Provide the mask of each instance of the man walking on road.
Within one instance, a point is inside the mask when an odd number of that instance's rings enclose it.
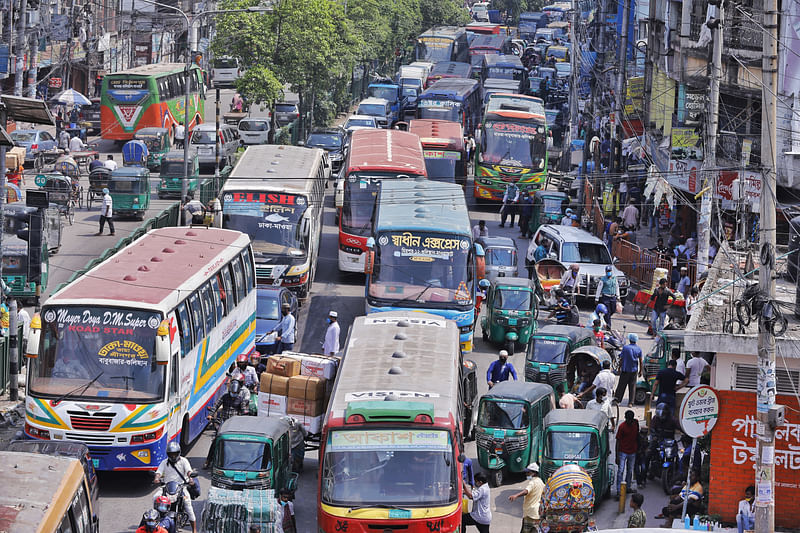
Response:
[[[281,353],[285,350],[292,350],[295,342],[296,324],[295,318],[290,311],[291,307],[289,303],[283,303],[281,307],[282,317],[274,330],[268,333],[278,332],[279,336],[277,338],[278,342],[277,353]]]
[[[498,355],[498,359],[492,362],[489,366],[487,372],[487,382],[490,389],[495,385],[500,382],[509,380],[509,373],[513,378],[513,380],[517,381],[517,374],[512,364],[507,362],[508,356],[508,352],[505,350],[501,350]]]
[[[467,497],[473,500],[473,510],[468,514],[463,515],[462,522],[464,526],[471,525],[475,525],[479,533],[489,533],[492,516],[490,505],[490,490],[487,482],[488,480],[485,473],[479,472],[474,475],[476,487],[473,489],[468,486],[464,485],[464,492]]]
[[[489,237],[489,233],[486,224],[485,220],[479,220],[478,224],[474,225],[472,229],[473,239],[476,240],[482,237]]]
[[[605,305],[607,309],[607,313],[605,317],[606,326],[611,329],[611,318],[616,311],[616,307],[620,297],[619,285],[617,277],[613,274],[613,268],[610,264],[605,267],[605,276],[599,279],[596,292],[595,299],[596,304],[601,303]]]
[[[631,485],[636,456],[638,449],[639,425],[632,410],[626,410],[624,415],[625,419],[618,427],[616,438],[616,463],[618,467],[617,482],[617,494],[619,497],[621,482],[624,474],[628,492],[631,492]]]
[[[628,333],[629,344],[625,345],[620,353],[621,371],[615,395],[616,402],[621,404],[626,388],[628,389],[628,407],[633,406],[635,397],[635,391],[637,376],[642,376],[643,362],[643,356],[641,348],[637,345],[638,337],[635,333]]]
[[[520,227],[521,237],[526,238],[532,237],[533,235],[530,231],[529,224],[533,209],[533,190],[529,194],[524,195],[521,203],[520,222]]]
[[[176,148],[182,149],[184,145],[185,137],[185,127],[182,121],[175,127],[174,136],[174,143]]]
[[[526,466],[526,472],[527,484],[523,490],[508,497],[511,503],[520,497],[524,497],[523,504],[523,518],[520,533],[533,533],[538,532],[538,526],[540,519],[540,509],[541,499],[545,486],[543,480],[538,476],[539,470],[539,465],[534,462]]]
[[[100,225],[98,233],[95,235],[99,236],[102,235],[105,224],[107,221],[111,237],[116,234],[113,221],[113,201],[108,188],[102,188],[103,196],[100,219]]]
[[[519,198],[519,190],[515,183],[509,183],[506,187],[503,197],[503,200],[501,212],[501,220],[500,227],[505,227],[505,223],[508,216],[510,215],[510,227],[514,227],[514,219],[517,212],[517,205]]]
[[[330,311],[327,320],[329,324],[327,328],[323,345],[323,354],[327,356],[335,356],[338,354],[340,347],[339,341],[340,333],[340,327],[338,323],[338,313],[335,311]]]
[[[655,336],[662,330],[666,319],[666,310],[668,301],[670,297],[675,297],[675,293],[671,290],[667,288],[667,282],[666,278],[660,278],[658,289],[654,290],[649,300],[654,301],[654,305],[651,317],[651,323],[652,335]]]

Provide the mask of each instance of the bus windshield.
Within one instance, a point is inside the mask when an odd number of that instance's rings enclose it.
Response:
[[[546,141],[544,131],[544,126],[529,125],[515,122],[487,122],[485,126],[485,133],[481,139],[482,149],[479,155],[480,162],[491,164],[530,168],[534,170],[543,170],[545,165],[546,149]]]
[[[462,104],[451,100],[433,99],[421,99],[418,104],[419,112],[419,118],[424,119],[435,119],[444,120],[461,123],[461,114]]]
[[[449,434],[445,430],[406,428],[348,430],[334,429],[329,433],[323,458],[321,500],[328,504],[345,506],[446,505],[457,501],[459,489],[457,466]]]
[[[160,313],[117,308],[77,306],[45,308],[43,314],[42,337],[39,357],[31,360],[31,367],[29,388],[32,395],[60,396],[69,393],[69,399],[88,399],[112,401],[158,402],[164,397],[166,365],[157,365],[154,354],[156,334],[162,318]]]
[[[440,37],[423,37],[418,39],[417,46],[416,61],[428,61],[434,63],[445,61],[450,61],[452,57],[453,40],[448,38]]]
[[[451,234],[428,232],[384,232],[379,235],[376,241],[377,248],[373,273],[370,278],[368,294],[372,298],[389,302],[406,301],[426,304],[430,307],[453,304],[472,305],[472,282],[468,266],[470,245],[469,238]]]
[[[483,427],[509,429],[522,429],[528,427],[529,423],[529,418],[527,415],[527,405],[520,402],[512,402],[502,401],[486,400],[481,402],[478,415],[478,425]]]
[[[587,432],[575,432],[557,431],[548,433],[545,446],[545,456],[552,459],[575,460],[589,460],[598,457],[599,453],[598,441],[595,434]]]
[[[341,228],[344,233],[363,237],[371,234],[372,220],[378,188],[378,183],[367,178],[354,178],[351,182],[350,178],[345,182],[344,199],[341,217]]]
[[[252,240],[252,249],[256,257],[267,255],[292,256],[300,258],[305,256],[307,248],[305,239],[300,235],[301,221],[307,207],[306,196],[276,193],[236,192],[224,191],[223,196],[223,227],[249,234]]]

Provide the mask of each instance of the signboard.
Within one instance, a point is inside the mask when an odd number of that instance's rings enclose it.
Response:
[[[707,435],[714,427],[719,417],[720,403],[715,390],[706,385],[700,385],[693,388],[685,395],[680,407],[679,418],[682,431],[691,438],[698,438]]]
[[[685,159],[703,160],[703,152],[700,135],[691,127],[673,127],[671,133],[672,153],[674,157]]]
[[[48,86],[51,88],[61,88],[62,86],[62,78],[57,77],[53,77],[48,80]]]
[[[626,114],[640,113],[643,108],[644,86],[644,76],[634,77],[628,79],[625,107]]]
[[[669,171],[666,177],[667,181],[674,187],[690,193],[695,194],[700,190],[701,179],[699,175],[701,167],[701,162],[696,160],[678,159],[670,159],[669,164]]]
[[[334,451],[414,450],[435,451],[447,451],[451,450],[447,432],[442,430],[390,429],[383,429],[379,430],[339,430],[331,432],[329,450]]]
[[[700,92],[686,91],[684,98],[686,99],[684,105],[686,110],[685,123],[687,125],[696,124],[700,123],[705,106],[705,100],[706,96],[704,92]]]
[[[716,187],[715,196],[720,199],[729,201],[734,199],[733,188],[735,180],[741,176],[743,180],[743,194],[745,195],[746,203],[757,210],[759,205],[762,185],[762,177],[761,173],[753,171],[721,171],[718,178]]]

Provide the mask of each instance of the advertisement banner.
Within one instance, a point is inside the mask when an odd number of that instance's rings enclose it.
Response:
[[[790,2],[788,6],[784,7],[782,19],[784,27],[782,34],[781,43],[787,43],[780,47],[779,54],[780,66],[779,70],[782,74],[782,81],[779,85],[782,93],[787,96],[800,95],[800,2]]]
[[[697,160],[679,159],[671,159],[669,163],[669,172],[667,175],[667,180],[671,186],[690,193],[695,194],[700,190],[701,179],[699,173],[701,168],[702,162]]]
[[[644,83],[644,76],[628,78],[626,99],[625,106],[625,110],[627,114],[641,113],[643,109]]]
[[[718,178],[715,195],[718,199],[730,201],[736,199],[736,195],[733,190],[736,179],[741,175],[743,179],[742,190],[747,199],[747,203],[752,207],[758,208],[760,200],[762,183],[760,173],[753,171],[746,171],[742,172],[736,171],[721,171]]]
[[[672,130],[671,140],[672,148],[672,156],[679,159],[690,159],[703,160],[703,151],[700,134],[692,127],[674,127]]]

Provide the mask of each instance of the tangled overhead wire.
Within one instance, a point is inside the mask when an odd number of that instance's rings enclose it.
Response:
[[[759,283],[752,283],[746,287],[740,298],[734,301],[734,305],[740,333],[749,325],[754,318],[759,318],[759,329],[765,328],[778,338],[786,332],[788,321],[781,310],[781,306],[789,306],[790,304],[769,298],[767,294],[760,289]]]

